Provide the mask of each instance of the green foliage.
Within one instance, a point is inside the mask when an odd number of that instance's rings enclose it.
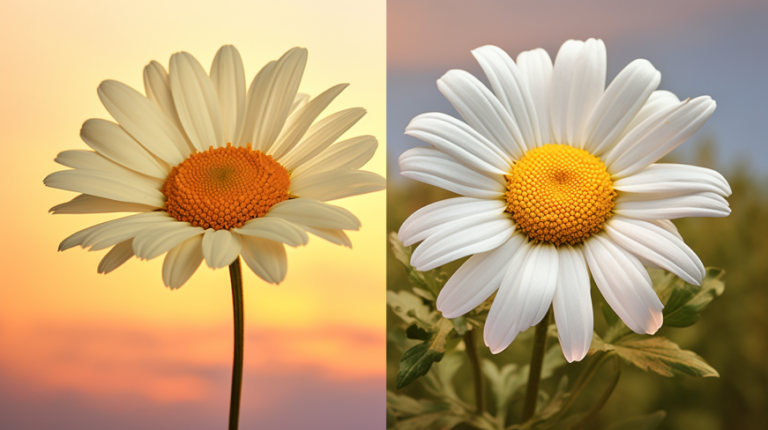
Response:
[[[663,311],[664,317],[664,325],[668,327],[687,327],[696,323],[699,319],[699,314],[710,302],[723,293],[725,287],[721,277],[724,275],[724,270],[716,268],[708,268],[705,279],[704,279],[700,288],[684,282],[678,278],[674,282],[675,287],[669,287],[672,291]]]
[[[447,336],[453,329],[453,324],[447,319],[441,318],[435,326],[436,332],[431,332],[427,331],[415,325],[410,326],[406,332],[409,338],[423,340],[424,342],[407,350],[403,355],[400,361],[400,368],[397,379],[397,389],[405,387],[419,377],[425,375],[429,370],[434,362],[439,362],[443,357],[445,350]]]
[[[628,420],[620,422],[605,428],[605,430],[653,430],[657,428],[666,416],[666,411],[658,411],[651,414],[632,418]]]
[[[678,345],[664,337],[657,336],[629,335],[621,339],[611,346],[621,358],[641,369],[655,372],[663,376],[672,377],[676,374],[683,373],[693,376],[710,377],[719,377],[717,371],[710,366],[698,355],[690,351],[681,350]]]

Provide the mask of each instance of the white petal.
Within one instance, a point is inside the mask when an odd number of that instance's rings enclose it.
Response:
[[[605,157],[605,163],[614,180],[632,175],[655,162],[678,146],[699,129],[715,110],[716,106],[715,102],[708,96],[704,96],[691,100],[686,100],[675,106],[659,111],[644,121],[627,134]]]
[[[127,240],[117,244],[106,254],[100,262],[97,269],[98,273],[106,274],[111,272],[129,260],[134,255],[132,247],[132,239]]]
[[[541,139],[538,129],[534,104],[526,82],[518,67],[505,51],[495,46],[487,45],[472,51],[473,55],[480,64],[489,80],[496,96],[505,108],[511,115],[518,127],[522,137],[522,141],[528,151],[536,146]]]
[[[315,120],[320,114],[349,84],[339,84],[327,90],[297,109],[288,119],[275,143],[270,149],[268,153],[276,159],[280,159],[294,148],[305,135]]]
[[[159,191],[139,182],[131,181],[129,176],[115,172],[107,172],[95,170],[69,170],[52,173],[43,180],[45,186],[92,195],[108,199],[157,207],[162,207],[165,202],[165,196]]]
[[[269,283],[278,284],[284,280],[287,270],[287,260],[285,248],[282,243],[258,237],[253,237],[243,236],[242,256],[244,261],[253,272],[262,279]]]
[[[537,136],[536,147],[554,142],[551,129],[550,110],[550,97],[553,68],[552,62],[547,52],[540,48],[532,50],[520,53],[517,58],[517,64],[521,74],[528,86],[535,109],[535,116],[532,112],[528,112],[533,122],[534,136]]]
[[[671,220],[650,220],[648,221],[662,228],[671,233],[681,240],[683,239],[677,228]]]
[[[284,219],[277,217],[263,217],[256,218],[245,223],[242,227],[231,230],[241,235],[252,237],[259,237],[284,243],[294,247],[307,244],[308,238],[304,229],[303,229]]]
[[[330,229],[359,230],[360,222],[351,212],[343,208],[307,198],[299,198],[286,200],[275,205],[266,213],[265,218],[276,217],[283,219],[289,222],[317,228]]]
[[[219,230],[207,229],[202,238],[201,247],[204,258],[208,266],[213,269],[227,267],[235,261],[243,248],[241,236],[228,230]]]
[[[593,331],[593,311],[590,293],[590,283],[587,265],[581,248],[564,244],[559,247],[558,252],[559,268],[556,287],[552,303],[558,335],[563,353],[568,362],[579,361],[585,357],[590,347]]]
[[[605,233],[601,232],[591,237],[584,242],[584,254],[595,282],[606,301],[628,327],[637,333],[644,334],[653,334],[661,327],[663,320],[662,311],[663,305],[653,289],[651,281],[647,271],[635,257],[609,239]]]
[[[317,123],[310,127],[303,139],[298,143],[292,151],[277,161],[289,171],[291,171],[313,158],[327,148],[343,134],[359,121],[366,113],[365,109],[361,108],[351,108],[330,115]]]
[[[602,95],[590,117],[585,130],[586,140],[583,148],[597,157],[615,145],[620,134],[645,104],[651,94],[658,86],[661,80],[661,74],[652,65],[649,61],[638,58],[625,67],[616,77]]]
[[[54,206],[48,211],[54,214],[75,214],[98,213],[129,212],[152,212],[157,207],[146,205],[117,201],[94,196],[86,194],[80,194],[68,202]]]
[[[507,241],[496,249],[471,256],[450,278],[440,292],[437,301],[437,309],[442,312],[445,318],[455,318],[465,314],[478,306],[491,296],[498,288],[510,262],[526,241],[525,234],[515,234]]]
[[[185,222],[174,222],[143,229],[133,240],[133,245],[134,253],[141,259],[151,260],[163,254],[191,237],[203,234],[204,230],[199,227],[195,227]]]
[[[652,92],[648,99],[641,109],[626,127],[617,140],[619,141],[630,131],[636,127],[646,119],[652,115],[662,110],[679,104],[680,100],[676,95],[668,91],[662,90],[657,90]]]
[[[101,83],[98,89],[98,94],[104,106],[118,123],[126,131],[146,149],[167,163],[172,166],[180,164],[190,152],[189,147],[181,131],[173,123],[155,104],[135,90],[117,81],[108,80]]]
[[[517,253],[501,281],[500,287],[489,312],[484,331],[484,341],[494,355],[507,348],[519,333],[540,322],[550,308],[557,284],[559,262],[557,248],[548,242],[533,245],[529,244]]]
[[[288,51],[275,63],[268,64],[263,71],[268,73],[262,76],[257,75],[249,90],[246,121],[240,141],[242,146],[251,141],[253,149],[268,153],[281,132],[294,101],[307,61],[307,49],[297,47]]]
[[[334,170],[357,170],[367,163],[373,156],[377,148],[378,143],[375,137],[367,135],[345,140],[334,144],[324,150],[315,157],[295,169],[291,176],[293,180],[303,176],[307,176]]]
[[[411,259],[411,264],[420,271],[426,271],[466,256],[491,250],[496,248],[504,243],[511,237],[515,230],[515,225],[511,218],[508,214],[488,214],[490,215],[459,219],[442,225],[440,229],[423,241],[413,253]]]
[[[436,149],[418,147],[404,152],[399,158],[399,164],[402,175],[409,178],[445,189],[452,192],[470,197],[490,199],[500,198],[506,191],[506,182],[504,176],[478,172],[458,163],[455,159]]]
[[[437,81],[438,88],[470,126],[499,148],[510,158],[517,160],[525,153],[526,147],[519,129],[515,121],[498,100],[477,78],[462,70],[450,70]]]
[[[348,248],[352,248],[352,244],[351,241],[344,231],[335,229],[329,229],[317,228],[301,225],[306,231],[316,236],[332,243],[338,245],[344,246]]]
[[[423,207],[415,212],[402,224],[397,236],[406,247],[425,239],[441,229],[443,225],[454,221],[479,217],[484,218],[495,215],[501,215],[506,210],[506,203],[501,200],[490,200],[465,197],[457,197],[443,200]]]
[[[604,228],[609,237],[617,244],[635,255],[675,274],[690,284],[700,285],[706,272],[704,266],[697,256],[683,241],[673,234],[662,228],[649,222],[625,217],[618,215],[610,218],[606,223]]]
[[[241,57],[237,49],[231,45],[225,45],[218,50],[211,67],[210,78],[216,92],[221,111],[223,127],[223,142],[236,144],[241,132],[244,120],[246,94],[244,69]]]
[[[204,151],[211,147],[225,146],[223,134],[222,114],[216,93],[210,79],[200,64],[193,56],[186,52],[180,52],[172,55],[170,62],[169,82],[178,114],[187,136],[198,151]]]
[[[177,222],[176,220],[169,216],[164,212],[147,212],[116,219],[98,224],[77,232],[64,239],[59,246],[58,250],[62,251],[79,245],[84,248],[95,247],[91,250],[103,249],[132,238],[145,229],[158,224]]]
[[[301,93],[297,93],[295,97],[292,105],[290,111],[289,116],[308,103],[311,98],[309,94]],[[349,85],[347,84],[339,84],[342,85]]]
[[[80,136],[86,144],[103,156],[114,162],[140,173],[164,180],[168,175],[170,169],[159,162],[117,124],[101,119],[89,119],[83,125],[80,132]]]
[[[623,193],[618,196],[613,211],[616,214],[647,220],[662,219],[677,219],[685,217],[725,217],[731,213],[728,203],[722,196],[709,192],[703,192],[678,195],[666,193],[629,194]]]
[[[405,134],[412,136],[432,145],[473,170],[503,175],[509,173],[512,160],[493,144],[468,125],[450,116],[440,113],[427,113],[415,117],[406,128]]]
[[[184,241],[169,251],[166,255],[163,265],[162,273],[164,284],[172,290],[180,288],[195,272],[203,261],[202,244],[203,235],[197,235]]]
[[[150,100],[162,111],[175,127],[181,133],[183,138],[188,141],[174,104],[167,71],[161,64],[153,60],[144,68],[143,75],[143,80],[145,89],[146,97]],[[183,153],[188,154],[191,147],[191,142],[188,145]]]
[[[328,201],[363,194],[383,190],[386,186],[386,180],[381,176],[372,172],[353,170],[334,170],[313,175],[303,176],[292,181],[289,192],[293,195],[300,197],[305,197],[323,201]]]
[[[145,186],[156,190],[160,190],[165,180],[144,175],[120,165],[93,151],[79,150],[68,150],[59,153],[54,161],[62,165],[75,169],[100,171],[111,174],[125,182],[141,186]]]
[[[711,169],[695,166],[676,164],[652,164],[636,174],[616,180],[612,185],[615,190],[631,193],[684,193],[711,192],[726,197],[731,195],[731,189],[726,179],[719,173]]]

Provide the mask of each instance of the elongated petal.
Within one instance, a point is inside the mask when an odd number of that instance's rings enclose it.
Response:
[[[196,227],[184,222],[176,222],[155,226],[143,230],[133,239],[133,247],[135,255],[142,259],[150,260],[155,258],[170,250],[177,245],[194,236],[203,234],[204,230],[200,227]]]
[[[167,163],[172,166],[180,164],[190,152],[187,142],[179,129],[173,123],[155,104],[135,90],[117,81],[108,80],[101,83],[98,89],[98,94],[106,109],[119,124],[126,131],[146,149]]]
[[[347,84],[339,84],[327,90],[301,106],[289,117],[275,143],[270,149],[268,153],[272,155],[276,159],[280,159],[286,154],[295,148],[295,147],[305,135],[321,112],[325,110],[330,103],[349,85]]]
[[[617,198],[613,212],[620,215],[647,220],[662,219],[677,219],[687,217],[725,217],[731,213],[728,203],[721,195],[709,192],[685,194],[667,193],[622,194]]]
[[[517,253],[502,279],[500,287],[487,318],[484,334],[484,341],[495,355],[507,348],[518,334],[541,321],[550,307],[557,285],[559,262],[557,248],[548,242],[534,245],[528,245]]]
[[[655,162],[678,146],[696,132],[712,114],[717,106],[709,96],[703,96],[692,100],[686,100],[678,105],[658,112],[647,119],[627,134],[605,158],[605,164],[613,179],[620,179],[634,174]]]
[[[303,229],[286,220],[279,217],[262,217],[251,220],[245,223],[242,227],[231,230],[243,236],[254,237],[259,237],[284,243],[290,246],[294,247],[307,244],[308,238],[306,233]]]
[[[327,148],[362,118],[366,113],[365,109],[359,108],[351,108],[336,113],[324,118],[316,124],[310,127],[303,139],[299,142],[293,150],[284,157],[278,160],[287,170],[291,171],[306,162],[310,160]]]
[[[472,51],[473,55],[482,67],[493,89],[496,96],[512,117],[519,128],[526,150],[533,149],[541,139],[536,124],[535,107],[527,84],[516,64],[505,51],[495,46],[487,45]]]
[[[223,142],[236,144],[237,139],[241,133],[245,115],[246,94],[244,69],[241,57],[237,49],[231,45],[225,45],[219,49],[212,63],[210,74],[210,79],[216,92],[220,108],[223,127]]]
[[[91,250],[96,250],[103,249],[132,238],[142,231],[156,225],[172,223],[177,221],[163,212],[147,212],[104,222],[77,232],[64,239],[59,246],[59,252],[79,245],[84,248],[94,247]]]
[[[129,260],[134,255],[132,247],[132,239],[127,240],[117,244],[105,255],[98,265],[97,272],[102,274],[106,274],[111,272]]]
[[[462,164],[474,170],[478,171],[504,175],[509,173],[512,160],[493,144],[468,125],[450,116],[439,113],[427,113],[415,117],[406,128],[405,134],[415,137],[431,145],[449,155]]]
[[[291,199],[277,204],[270,209],[264,218],[277,217],[283,219],[289,222],[317,228],[330,229],[359,230],[360,222],[351,212],[343,208],[307,198],[300,198],[298,199]]]
[[[593,331],[593,311],[590,293],[590,283],[587,265],[581,247],[573,247],[565,243],[558,248],[558,275],[556,287],[552,302],[555,320],[562,351],[568,362],[579,361],[585,357],[590,347]]]
[[[78,150],[67,150],[58,154],[54,161],[60,164],[74,169],[102,171],[120,178],[124,181],[140,186],[144,186],[158,190],[162,187],[163,180],[138,173],[110,160],[94,151]]]
[[[79,214],[102,213],[127,212],[150,212],[157,208],[152,206],[107,199],[86,194],[80,194],[68,202],[54,206],[48,210],[54,214]]]
[[[529,111],[534,129],[534,136],[538,139],[535,143],[537,147],[554,142],[551,129],[550,110],[550,95],[552,82],[553,64],[547,52],[540,48],[520,53],[517,58],[517,62],[521,75],[528,86],[535,109],[535,116]]]
[[[513,235],[515,228],[515,224],[508,215],[488,215],[484,217],[474,217],[468,220],[460,219],[443,225],[440,229],[423,241],[413,253],[411,259],[411,264],[421,271],[426,271],[466,256],[491,250],[496,248],[506,242]]]
[[[651,281],[647,271],[637,259],[627,251],[613,242],[605,233],[601,232],[584,242],[584,254],[593,278],[606,301],[628,327],[638,334],[653,334],[661,327],[663,320],[662,311],[663,305],[653,289]]]
[[[304,225],[299,225],[303,228],[308,232],[316,236],[334,244],[343,246],[348,248],[352,248],[352,244],[351,241],[344,231],[336,229],[331,229],[317,228]]]
[[[451,276],[441,291],[437,299],[437,309],[442,312],[445,318],[455,318],[465,314],[478,306],[491,296],[498,288],[509,264],[525,242],[526,238],[521,234],[515,234],[503,244],[495,249],[473,255]]]
[[[242,256],[244,261],[255,274],[268,283],[278,284],[284,280],[287,272],[287,258],[285,248],[283,243],[278,242],[258,237],[243,236]]]
[[[196,235],[184,241],[169,251],[166,255],[163,265],[162,273],[164,284],[171,289],[177,289],[184,285],[199,267],[203,260],[202,245],[202,241],[203,235]]]
[[[674,224],[671,220],[650,220],[650,222],[662,228],[671,233],[681,240],[683,239],[681,235]]]
[[[652,92],[645,104],[626,127],[617,140],[618,143],[626,134],[652,115],[660,111],[679,104],[680,100],[676,95],[668,91],[662,90],[657,90]]]
[[[502,175],[484,174],[473,170],[459,163],[448,155],[438,150],[429,148],[413,148],[403,153],[399,159],[400,172],[403,176],[445,189],[464,196],[489,199],[500,198],[506,191],[506,181]]]
[[[167,176],[170,170],[167,165],[162,165],[147,151],[117,124],[101,119],[89,119],[83,124],[80,135],[84,142],[98,153],[114,162],[140,173],[164,180]]]
[[[324,150],[315,157],[295,169],[292,174],[292,179],[297,179],[303,176],[308,176],[334,170],[357,170],[366,164],[374,155],[378,145],[376,138],[372,136],[366,135],[345,140],[334,144]]]
[[[470,126],[503,151],[509,158],[516,160],[522,157],[526,150],[525,143],[518,127],[514,120],[499,101],[477,78],[462,70],[450,70],[437,81],[438,88]]]
[[[416,211],[401,225],[398,236],[406,247],[425,239],[440,230],[442,226],[453,221],[473,219],[479,217],[483,219],[493,215],[501,215],[506,209],[505,201],[480,199],[465,197],[459,197],[444,200],[428,205]]]
[[[253,145],[256,128],[259,123],[263,121],[269,92],[274,84],[276,65],[277,61],[271,61],[264,66],[256,75],[249,86],[246,97],[246,112],[241,133],[237,145],[243,147],[250,143]]]
[[[309,94],[303,93],[297,93],[295,97],[292,105],[290,111],[289,116],[308,103],[311,98]],[[345,85],[344,83],[339,85]]]
[[[227,230],[219,230],[207,229],[203,235],[201,245],[202,251],[205,261],[210,268],[215,269],[226,267],[233,263],[240,254],[242,247],[242,240],[240,235],[234,232]]]
[[[637,59],[629,64],[619,73],[600,98],[588,121],[585,131],[586,138],[584,149],[597,157],[615,145],[620,134],[644,105],[653,91],[657,88],[661,80],[661,74],[647,60]]]
[[[170,62],[169,80],[176,108],[187,136],[198,151],[203,151],[211,147],[219,147],[225,145],[223,134],[222,115],[217,96],[210,79],[198,61],[191,54],[184,52],[180,52],[172,55]]]
[[[628,218],[618,215],[609,219],[605,226],[605,230],[609,237],[617,244],[635,255],[675,274],[691,284],[700,285],[705,274],[705,267],[695,253],[679,238],[661,227],[646,221]]]
[[[695,166],[676,164],[653,164],[633,175],[622,178],[613,183],[613,189],[630,193],[673,193],[684,194],[704,192],[710,192],[726,197],[731,195],[731,189],[726,179],[719,173],[711,169]]]
[[[386,186],[386,180],[381,176],[372,172],[353,170],[335,170],[297,178],[291,183],[290,193],[295,196],[310,198],[321,201],[328,201],[363,194],[383,190]]]
[[[157,207],[162,207],[165,202],[165,196],[158,190],[137,182],[133,182],[126,175],[115,172],[106,172],[94,170],[70,170],[52,173],[43,180],[45,185],[50,187],[87,194],[108,199]]]
[[[189,152],[191,144],[185,134],[174,103],[167,71],[161,64],[153,60],[143,69],[143,80],[145,89],[146,97],[156,105],[167,117],[188,143],[185,154]]]

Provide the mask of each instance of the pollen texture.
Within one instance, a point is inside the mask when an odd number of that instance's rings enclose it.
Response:
[[[563,243],[577,244],[601,230],[605,221],[610,217],[616,196],[610,177],[602,161],[586,151],[566,145],[550,144],[528,151],[513,167],[511,173],[507,176],[508,190],[506,194],[507,208],[516,222],[518,230],[524,232],[530,239],[559,245]]]
[[[270,156],[249,147],[232,147],[229,143],[227,147],[217,148],[194,154],[177,166],[172,169],[161,190],[167,198],[165,209],[170,215],[179,220],[188,222],[195,226],[217,230],[241,227],[246,221],[263,216],[273,205],[288,199],[288,191],[290,180],[287,170]]]

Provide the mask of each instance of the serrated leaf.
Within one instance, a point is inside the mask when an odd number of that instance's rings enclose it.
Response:
[[[453,325],[449,320],[442,318],[436,325],[436,332],[431,339],[406,351],[401,358],[399,371],[397,377],[397,388],[401,389],[428,372],[433,363],[440,361],[444,355],[447,335],[453,330]]]
[[[394,416],[400,418],[409,418],[414,416],[427,414],[446,411],[450,409],[451,405],[449,403],[440,401],[418,400],[408,396],[397,394],[387,389],[386,398],[387,396],[387,409],[391,411]]]
[[[650,414],[638,417],[631,418],[631,419],[614,424],[604,429],[605,430],[655,430],[666,416],[666,412],[662,410]]]
[[[396,292],[389,290],[387,293],[387,303],[396,314],[408,324],[418,324],[424,328],[430,328],[439,317],[439,315],[436,311],[432,311],[428,306],[424,304],[422,299],[407,291],[402,291]]]
[[[590,346],[588,353],[590,356],[596,352],[603,351],[609,351],[614,349],[613,345],[607,343],[595,332],[593,332],[592,340]]]
[[[406,329],[406,334],[407,338],[412,339],[427,341],[432,337],[432,333],[422,328],[415,324],[413,324]]]
[[[698,355],[690,351],[680,349],[678,345],[666,338],[658,336],[650,337],[638,335],[631,335],[623,338],[614,345],[615,350],[623,359],[641,369],[652,371],[667,377],[673,377],[677,374],[684,373],[692,376],[711,377],[719,377],[718,372],[710,366]]]
[[[505,410],[509,401],[515,393],[525,382],[526,378],[522,375],[518,366],[512,363],[504,366],[499,370],[495,363],[489,359],[484,359],[481,364],[482,372],[490,383],[490,387],[496,401],[496,411]]]
[[[686,327],[691,325],[698,321],[700,314],[703,310],[710,302],[723,293],[725,286],[722,280],[724,270],[716,268],[709,268],[700,288],[687,283],[677,284],[671,293],[663,311],[664,317],[664,325],[670,327]]]

